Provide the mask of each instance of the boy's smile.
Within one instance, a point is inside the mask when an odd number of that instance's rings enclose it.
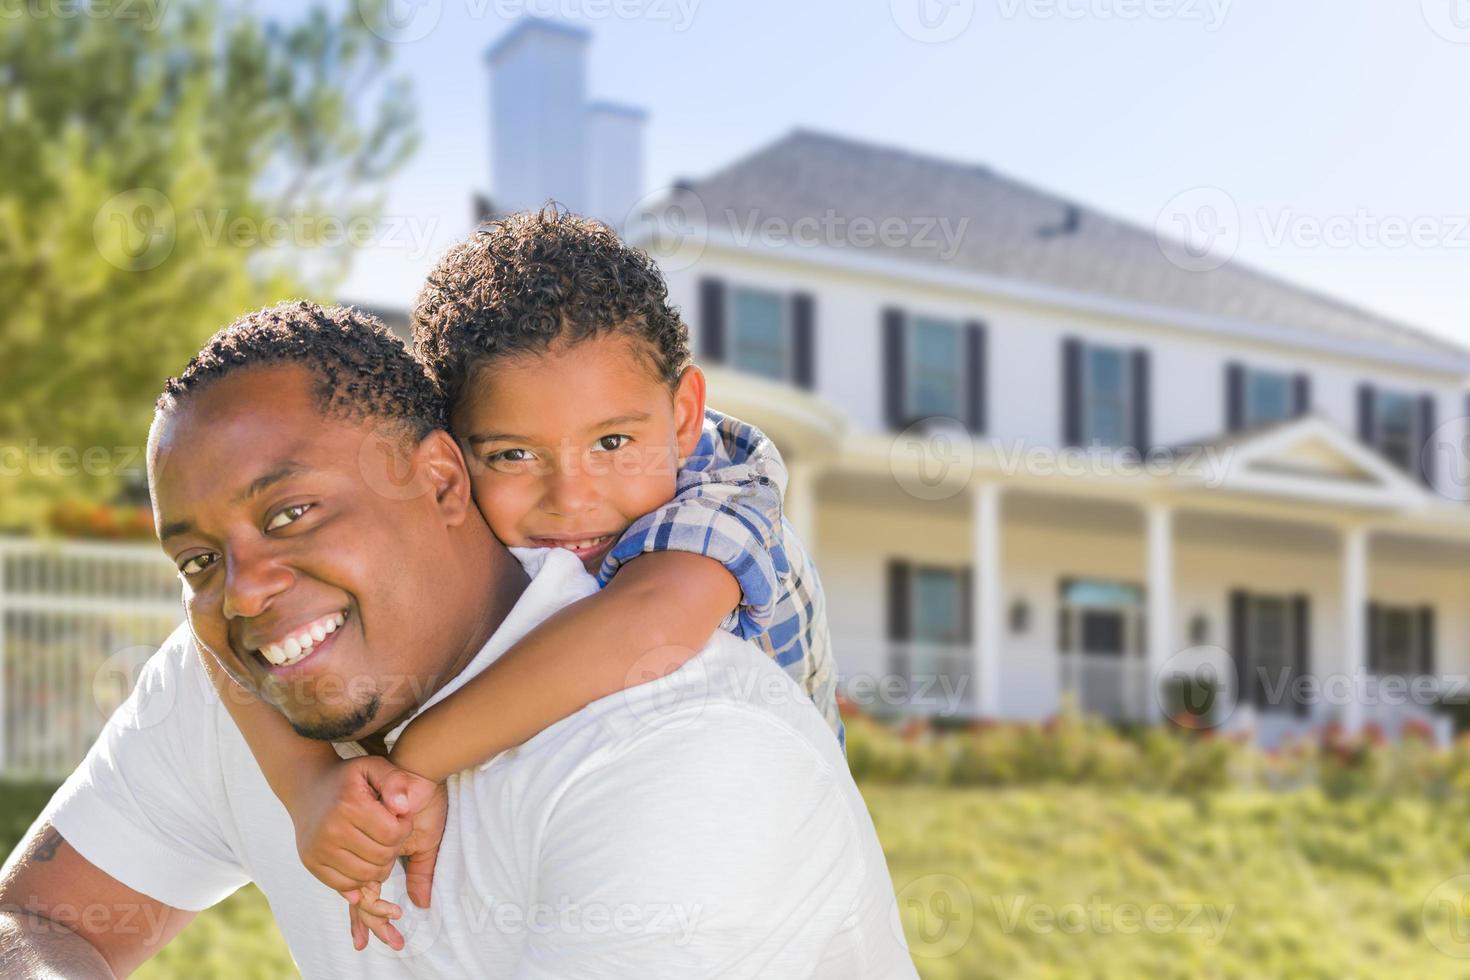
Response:
[[[705,379],[696,367],[687,368],[674,391],[656,375],[640,340],[613,331],[571,344],[558,342],[545,352],[483,360],[474,368],[450,422],[469,459],[475,500],[496,535],[508,546],[559,547],[572,551],[594,575],[609,550],[632,522],[674,498],[678,468],[697,443],[703,421]]]

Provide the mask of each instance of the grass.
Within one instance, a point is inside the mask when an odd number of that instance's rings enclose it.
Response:
[[[1470,906],[1440,883],[1470,870],[1470,826],[1461,809],[1416,798],[1330,801],[1314,789],[1280,794],[1235,791],[1192,798],[1136,791],[1061,786],[979,789],[868,785],[863,788],[886,851],[915,961],[926,980],[950,978],[1175,977],[1470,977],[1470,940],[1457,930],[1470,921]],[[201,916],[137,977],[289,977],[294,971],[262,895],[250,886]],[[0,844],[8,851],[48,796],[51,788],[5,786],[0,794]]]

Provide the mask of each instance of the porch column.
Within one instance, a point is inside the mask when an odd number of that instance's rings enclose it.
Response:
[[[1358,732],[1363,722],[1363,707],[1357,698],[1361,680],[1366,674],[1367,657],[1365,629],[1365,613],[1367,598],[1368,529],[1358,524],[1344,528],[1342,542],[1342,599],[1343,661],[1341,665],[1351,696],[1343,707],[1342,722],[1348,733]]]
[[[801,461],[793,461],[788,466],[788,479],[783,508],[786,518],[795,530],[805,548],[814,561],[816,556],[816,498],[815,487],[818,471],[813,464]]]
[[[1174,636],[1174,609],[1173,510],[1167,503],[1153,503],[1148,506],[1146,513],[1147,583],[1147,624],[1146,679],[1143,688],[1147,702],[1143,705],[1144,717],[1151,721],[1163,720],[1163,711],[1158,689],[1164,664],[1173,652]]]
[[[976,489],[974,498],[973,549],[975,565],[973,607],[975,614],[974,671],[975,703],[978,713],[984,717],[996,717],[1000,709],[1000,668],[1002,653],[1001,523],[1000,518],[1001,486],[993,482],[982,482]]]

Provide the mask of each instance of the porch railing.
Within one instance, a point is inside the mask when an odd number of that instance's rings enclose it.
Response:
[[[1071,692],[1082,713],[1097,715],[1113,721],[1139,721],[1149,718],[1150,706],[1147,699],[1151,696],[1147,666],[1143,657],[1135,655],[1103,655],[1065,651],[1058,653],[1061,692]]]
[[[0,537],[0,775],[9,778],[61,778],[78,764],[113,710],[128,696],[141,668],[183,618],[176,570],[154,546],[114,543],[50,542]]]
[[[870,638],[837,636],[832,640],[839,660],[877,665],[875,670],[843,673],[840,689],[863,711],[876,714],[916,714],[934,717],[973,717],[976,711],[977,698],[973,648],[966,644],[948,644],[913,641],[875,641]]]

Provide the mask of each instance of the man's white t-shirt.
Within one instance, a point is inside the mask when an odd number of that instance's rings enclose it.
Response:
[[[296,854],[293,826],[203,671],[185,626],[149,661],[134,692],[42,814],[90,862],[124,884],[172,907],[200,911],[252,880],[262,891],[304,977],[728,978],[883,978],[916,976],[903,941],[891,882],[870,818],[830,729],[805,694],[754,645],[718,631],[703,651],[673,674],[591,704],[518,748],[450,777],[448,819],[427,911],[407,901],[401,867],[385,883],[383,895],[402,906],[406,949],[397,953],[373,939],[363,953],[352,949],[344,900],[305,871]],[[596,590],[595,582],[569,552],[516,550],[533,579],[504,622],[465,670],[424,705],[450,694],[551,613]]]

